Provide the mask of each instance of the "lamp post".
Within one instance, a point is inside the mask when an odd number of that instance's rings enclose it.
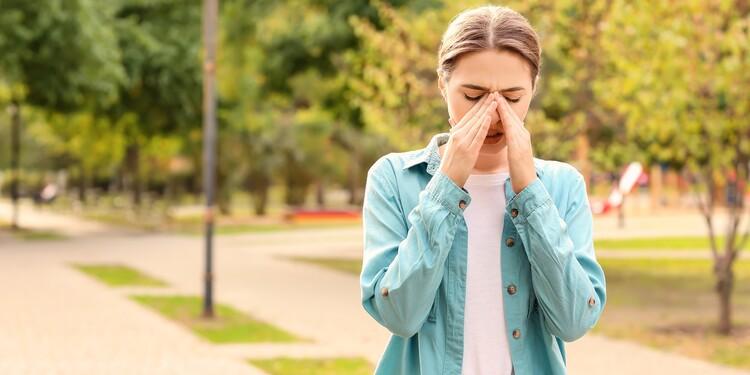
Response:
[[[216,32],[218,13],[218,0],[204,0],[203,15],[203,39],[204,45],[203,88],[203,181],[206,203],[204,219],[205,229],[205,259],[204,284],[203,317],[214,317],[213,298],[213,253],[214,207],[216,164],[216,135],[217,131],[216,116],[215,62],[217,42],[216,37]]]

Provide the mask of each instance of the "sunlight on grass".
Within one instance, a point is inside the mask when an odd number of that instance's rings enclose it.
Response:
[[[202,299],[194,296],[150,296],[142,295],[130,297],[136,301],[157,311],[168,318],[185,326],[198,335],[214,343],[263,342],[284,342],[307,341],[272,325],[257,320],[252,317],[229,306],[221,304],[214,304],[216,318],[208,319],[201,317],[202,305]]]
[[[166,284],[162,281],[142,273],[134,269],[124,265],[114,264],[105,265],[101,264],[73,264],[74,267],[91,276],[111,286],[166,286]]]
[[[645,238],[609,239],[599,239],[594,241],[595,249],[600,250],[691,250],[710,251],[709,241],[707,237],[686,237],[667,237]],[[724,240],[723,236],[716,239],[720,252],[723,248]],[[744,248],[750,250],[750,240]]]
[[[149,231],[166,232],[175,232],[194,235],[202,235],[204,227],[201,216],[186,216],[173,218],[152,216],[145,217],[131,213],[127,215],[116,212],[98,211],[100,212],[87,212],[82,215],[86,218],[112,225]],[[315,221],[287,222],[280,220],[276,222],[253,222],[254,218],[242,219],[230,221],[230,219],[219,217],[214,232],[219,235],[225,235],[272,232],[280,231],[306,229],[320,229],[361,226],[361,220],[346,219],[342,220],[331,220],[331,219]]]
[[[24,228],[24,227],[13,229],[10,223],[0,219],[0,232],[8,233],[19,239],[32,241],[39,240],[59,240],[66,239],[67,237],[53,230]]]
[[[359,275],[361,271],[362,259],[333,258],[317,257],[306,257],[298,256],[296,257],[289,257],[289,259],[296,261],[314,264],[339,271],[354,275]]]
[[[604,313],[594,331],[613,337],[636,341],[652,347],[731,366],[750,369],[750,313],[750,261],[738,261],[735,268],[736,282],[733,296],[735,333],[727,337],[715,333],[718,320],[718,298],[714,289],[715,281],[712,272],[712,261],[689,259],[601,259],[607,280],[607,301]]]
[[[338,358],[316,359],[301,359],[282,357],[281,358],[250,360],[252,364],[267,372],[271,375],[369,375],[374,372],[374,368],[367,360],[360,358]]]

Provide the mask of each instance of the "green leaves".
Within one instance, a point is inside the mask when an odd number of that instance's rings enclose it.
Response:
[[[0,77],[12,85],[24,85],[26,102],[56,110],[69,111],[81,106],[92,105],[109,105],[117,99],[117,86],[124,78],[124,72],[120,63],[121,56],[114,33],[110,26],[113,15],[113,7],[90,0],[53,0],[42,2],[15,0],[3,0],[0,18]]]

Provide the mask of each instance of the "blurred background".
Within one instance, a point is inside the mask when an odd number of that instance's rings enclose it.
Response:
[[[0,283],[0,373],[128,373],[371,374],[390,335],[361,309],[358,276],[362,261],[361,203],[368,169],[382,154],[423,148],[434,133],[448,131],[447,111],[436,82],[437,52],[441,35],[455,14],[486,2],[426,0],[273,1],[259,0],[184,1],[172,0],[0,0]],[[570,162],[585,175],[595,220],[595,249],[607,276],[608,301],[602,318],[590,334],[568,346],[568,367],[572,374],[632,373],[739,374],[750,372],[750,211],[747,207],[750,158],[750,4],[747,0],[659,1],[585,0],[501,2],[526,16],[542,38],[543,61],[539,88],[526,121],[537,157]],[[203,135],[214,124],[217,131],[215,142]]]

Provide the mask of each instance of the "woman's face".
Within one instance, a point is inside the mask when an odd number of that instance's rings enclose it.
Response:
[[[456,125],[475,103],[483,96],[491,92],[496,91],[505,97],[511,107],[518,117],[523,121],[527,113],[533,93],[530,68],[527,62],[516,53],[489,49],[462,55],[459,59],[445,87],[441,79],[439,85],[447,104],[450,117]],[[503,133],[494,143],[486,137],[479,154],[497,154],[504,150],[507,144]],[[502,133],[503,129],[499,114],[496,110],[492,115],[488,134]]]

